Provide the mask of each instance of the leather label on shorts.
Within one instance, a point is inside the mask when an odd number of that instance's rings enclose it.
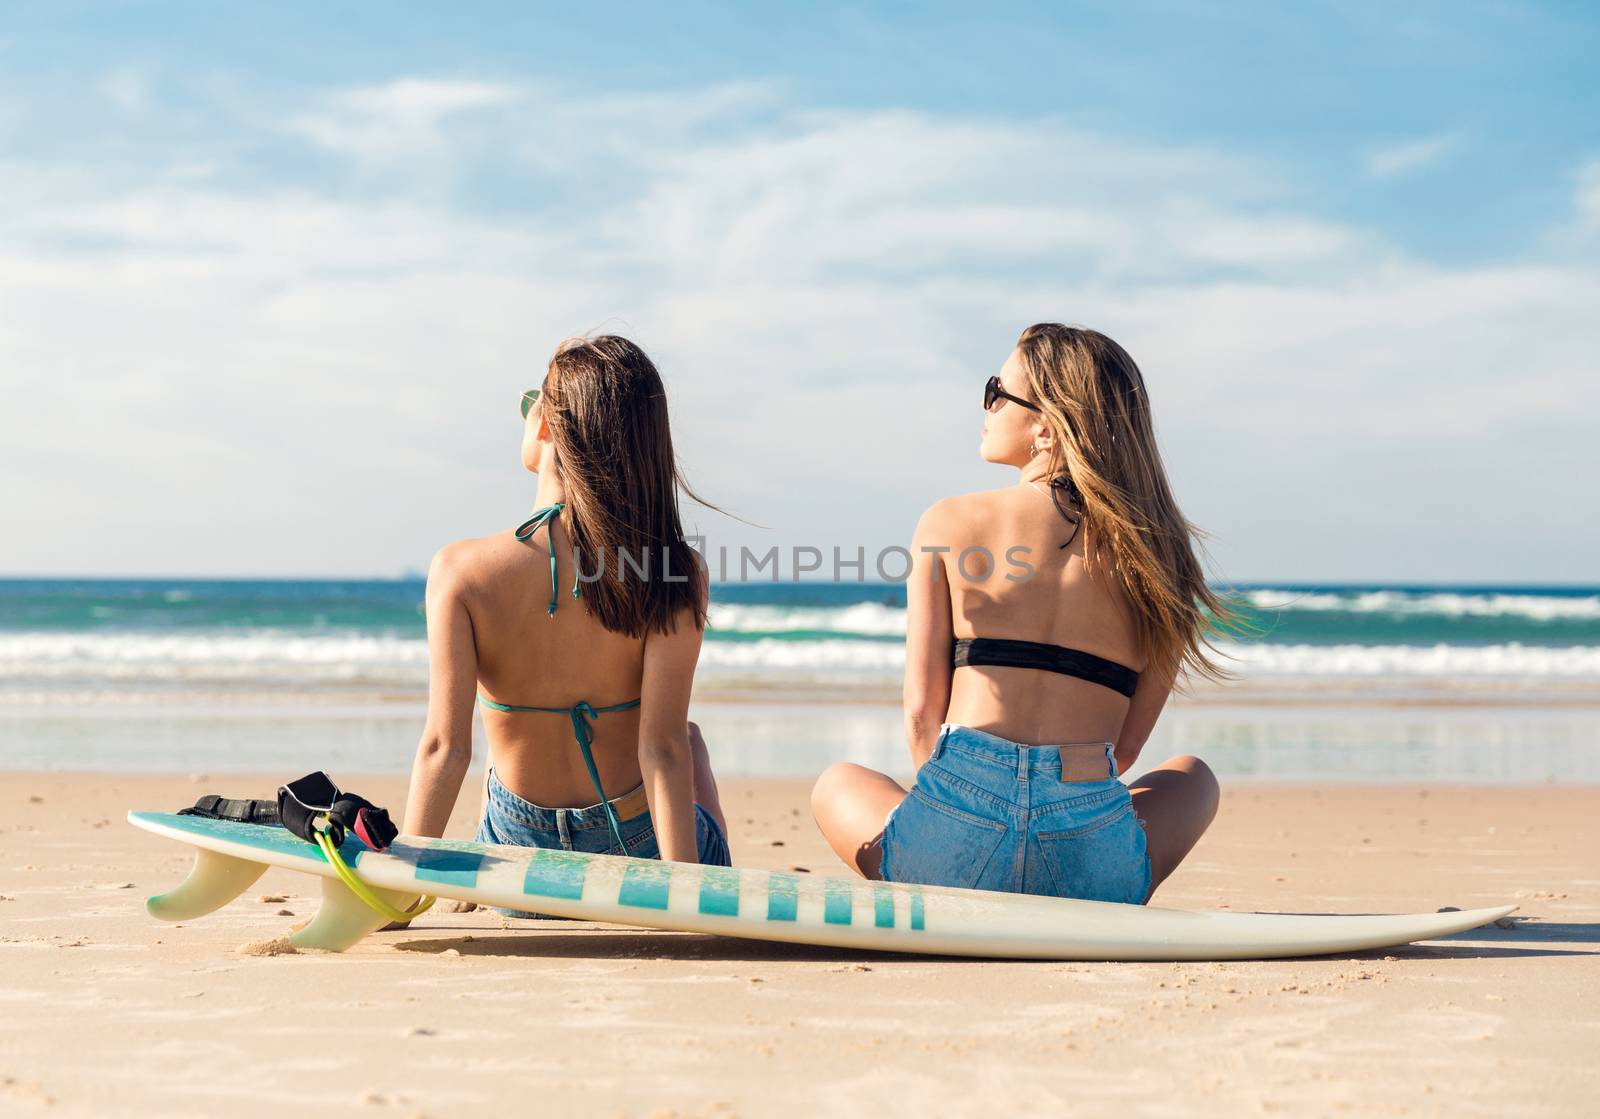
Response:
[[[1102,782],[1114,776],[1108,763],[1103,744],[1063,745],[1058,748],[1061,764],[1061,781],[1066,782]]]

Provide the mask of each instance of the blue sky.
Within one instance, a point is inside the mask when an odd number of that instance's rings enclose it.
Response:
[[[1219,575],[1242,579],[1593,581],[1600,535],[1586,483],[1600,465],[1600,327],[1600,15],[1576,5],[1249,5],[831,6],[631,5],[271,6],[59,4],[0,8],[0,372],[14,406],[0,422],[0,468],[29,483],[0,490],[0,514],[17,530],[0,570],[8,574],[382,574],[421,567],[440,542],[514,523],[530,496],[503,413],[563,335],[604,326],[637,336],[667,373],[682,454],[701,491],[765,528],[700,517],[714,542],[878,548],[904,540],[920,508],[943,494],[1007,482],[976,459],[976,389],[1029,321],[1059,319],[1106,328],[1143,363],[1177,492],[1189,516],[1211,530]]]

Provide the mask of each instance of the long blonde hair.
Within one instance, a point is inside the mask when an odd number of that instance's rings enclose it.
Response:
[[[1017,346],[1032,396],[1055,438],[1049,450],[1048,474],[1082,506],[1078,514],[1091,530],[1084,559],[1091,572],[1108,565],[1134,611],[1138,643],[1149,671],[1176,676],[1180,670],[1218,681],[1232,675],[1218,663],[1212,634],[1237,628],[1240,618],[1206,582],[1196,548],[1206,534],[1183,516],[1172,494],[1154,434],[1148,397],[1140,369],[1122,346],[1100,332],[1053,323],[1033,325],[1023,332]]]

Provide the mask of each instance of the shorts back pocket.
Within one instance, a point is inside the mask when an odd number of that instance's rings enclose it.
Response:
[[[1135,904],[1144,903],[1148,879],[1145,838],[1130,800],[1110,807],[1104,815],[1078,826],[1036,833],[1030,846],[1024,889],[1030,893],[1082,899]]]
[[[1009,881],[990,886],[985,879],[1002,877],[1003,868],[991,868],[997,849],[1009,830],[1005,822],[987,819],[942,802],[915,787],[893,814],[884,832],[882,872],[886,880],[968,888],[1007,889]]]

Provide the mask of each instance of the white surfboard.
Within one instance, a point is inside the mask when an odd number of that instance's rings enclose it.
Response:
[[[1493,921],[1516,908],[1507,906],[1441,913],[1381,915],[1317,915],[1205,912],[692,864],[401,836],[386,852],[371,851],[351,835],[340,849],[342,857],[384,902],[402,907],[423,893],[509,909],[594,921],[843,948],[975,957],[1074,960],[1211,960],[1286,957],[1362,951],[1450,935]],[[214,911],[246,891],[270,865],[321,877],[324,901],[315,919],[288,939],[302,947],[342,951],[387,922],[343,883],[320,849],[279,828],[161,813],[130,812],[131,824],[196,848],[196,863],[188,879],[169,893],[149,898],[147,910],[160,920],[183,921]]]

